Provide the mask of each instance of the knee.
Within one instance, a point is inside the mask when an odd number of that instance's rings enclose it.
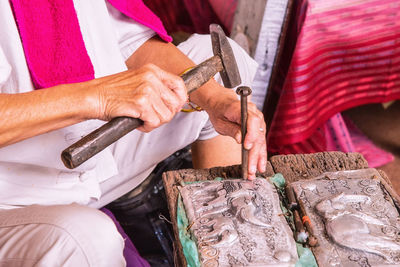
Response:
[[[211,36],[209,35],[193,34],[188,40],[182,43],[178,46],[183,52],[197,64],[198,64],[213,56],[213,52],[211,40]],[[255,76],[257,70],[258,64],[255,60],[250,57],[247,52],[234,41],[228,37],[229,42],[231,46],[238,66],[242,81],[242,85],[250,86]],[[216,77],[217,81],[221,82],[218,74]]]
[[[74,255],[78,258],[72,260],[79,262],[87,262],[89,266],[124,266],[125,263],[123,253],[124,242],[115,225],[110,218],[99,210],[77,205],[68,205],[64,206],[51,206],[47,208],[47,219],[46,223],[57,230],[53,231],[58,243],[72,243],[75,251],[72,255]]]

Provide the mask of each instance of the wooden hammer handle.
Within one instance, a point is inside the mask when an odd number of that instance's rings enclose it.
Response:
[[[143,121],[137,118],[125,117],[116,117],[111,120],[99,128],[84,137],[64,150],[61,155],[61,159],[66,167],[72,169],[77,167],[125,135],[143,124]],[[219,56],[214,56],[195,67],[181,76],[187,88],[189,94],[200,87],[212,78],[216,73],[220,72],[223,68],[221,60]]]

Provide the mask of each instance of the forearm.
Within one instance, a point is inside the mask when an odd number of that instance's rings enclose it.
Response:
[[[26,93],[16,94],[0,94],[0,129],[0,147],[8,145],[25,139],[34,136],[58,129],[77,123],[95,116],[95,103],[89,96],[89,91],[84,88],[83,84],[72,84],[68,85],[61,85],[46,89],[38,90]]]
[[[144,121],[144,125],[138,128],[139,130],[150,131],[171,120],[173,116],[184,104],[187,98],[184,85],[181,79],[164,71],[153,65],[147,65],[137,69],[126,71],[80,83],[61,85],[52,88],[44,89],[22,94],[0,94],[0,116],[4,119],[0,121],[0,147],[37,135],[68,126],[89,119],[109,120],[113,118],[122,116],[138,118]]]

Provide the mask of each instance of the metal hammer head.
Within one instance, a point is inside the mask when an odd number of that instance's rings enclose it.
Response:
[[[223,67],[222,71],[220,73],[224,86],[228,88],[232,88],[238,86],[241,82],[241,80],[238,68],[232,49],[226,36],[223,30],[219,25],[215,24],[210,24],[210,35],[211,35],[213,51],[214,55],[219,56],[221,60]]]

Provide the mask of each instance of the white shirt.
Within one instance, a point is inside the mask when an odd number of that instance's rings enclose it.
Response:
[[[106,149],[75,170],[70,170],[64,167],[60,158],[61,151],[88,133],[97,128],[105,122],[92,120],[37,136],[0,149],[0,208],[9,208],[21,205],[40,204],[46,205],[75,203],[86,204],[100,198],[101,192],[100,184],[118,173],[117,165],[111,151],[112,147]],[[94,68],[96,78],[112,74],[126,70],[125,60],[141,45],[155,34],[152,30],[133,21],[119,12],[103,0],[74,0],[74,3],[86,48]],[[9,2],[1,0],[0,5],[0,93],[20,93],[34,90],[29,73],[18,31]]]
[[[151,172],[158,163],[176,151],[197,140],[207,140],[218,135],[212,125],[206,112],[194,112],[192,113],[178,113],[171,121],[148,133],[133,131],[76,169],[70,170],[64,167],[60,158],[61,151],[88,133],[97,128],[105,122],[94,120],[85,122],[31,138],[0,149],[0,208],[13,208],[33,204],[53,205],[58,204],[68,204],[73,202],[98,208],[105,205],[139,185]],[[105,76],[126,70],[125,61],[138,47],[155,34],[152,30],[136,23],[119,12],[103,0],[74,0],[74,3],[86,48],[95,70],[95,77]],[[8,1],[0,0],[0,89],[2,93],[15,93],[32,91],[33,89],[18,32]],[[197,64],[213,55],[210,35],[194,35],[177,47]],[[230,41],[237,62],[243,85],[249,86],[254,77],[258,64],[252,59],[235,43]],[[215,79],[220,82],[219,75]]]

